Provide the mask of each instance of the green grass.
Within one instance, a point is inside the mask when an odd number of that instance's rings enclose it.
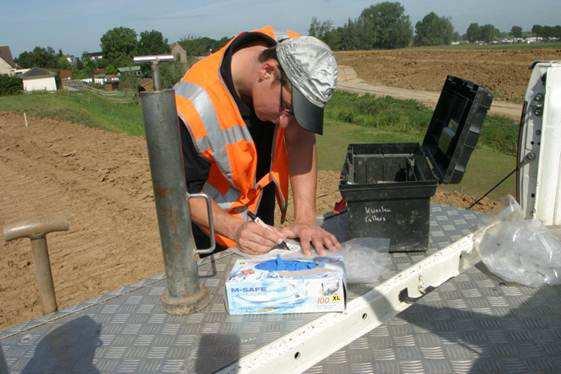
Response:
[[[345,156],[347,145],[351,143],[416,142],[421,142],[431,117],[432,111],[414,100],[398,100],[388,97],[380,98],[368,95],[358,95],[336,92],[326,111],[326,122],[323,136],[318,137],[319,168],[323,170],[340,170]],[[60,93],[42,93],[0,97],[0,111],[25,112],[30,116],[54,118],[75,123],[124,133],[135,136],[144,136],[141,107],[134,101],[123,103],[91,93],[62,92]],[[516,129],[511,120],[492,116],[487,119],[477,148],[473,154],[466,174],[461,184],[446,187],[474,195],[480,195],[493,185],[513,168],[515,160]],[[512,178],[491,196],[497,198],[515,190]]]
[[[330,120],[354,124],[372,129],[409,134],[421,140],[432,117],[433,110],[414,100],[399,100],[388,96],[384,97],[378,97],[370,95],[362,95],[337,91],[327,106],[326,111],[326,118]],[[517,130],[512,120],[505,117],[495,116],[487,116],[483,128],[479,143],[506,154],[516,155]]]
[[[40,118],[54,118],[87,126],[103,128],[112,131],[117,131],[136,136],[144,134],[141,109],[135,101],[122,102],[122,98],[118,103],[110,97],[103,97],[89,92],[68,92],[62,91],[55,93],[35,93],[0,97],[0,111],[17,112]]]

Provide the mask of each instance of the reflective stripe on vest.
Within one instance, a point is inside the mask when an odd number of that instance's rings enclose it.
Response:
[[[222,194],[215,188],[210,184],[207,181],[203,186],[202,192],[206,194],[211,198],[224,210],[229,211],[233,206],[233,202],[238,200],[240,196],[240,192],[233,188],[229,188],[226,194]]]
[[[190,100],[202,121],[205,125],[206,132],[206,136],[198,138],[192,136],[195,147],[199,153],[203,154],[212,149],[214,161],[218,164],[221,171],[231,184],[233,182],[232,177],[233,169],[226,151],[226,146],[242,140],[252,141],[252,138],[246,126],[235,125],[222,129],[218,122],[218,118],[213,105],[206,91],[202,88],[194,84],[180,80],[174,87],[177,96]],[[183,123],[189,123],[186,119],[182,117]]]

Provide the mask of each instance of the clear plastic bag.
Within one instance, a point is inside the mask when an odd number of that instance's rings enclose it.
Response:
[[[342,256],[345,266],[347,282],[351,284],[365,284],[378,283],[383,275],[392,269],[393,265],[390,254],[388,252],[389,240],[385,239],[371,238],[357,238],[348,241],[342,244],[343,248],[336,254]]]
[[[494,224],[485,231],[477,247],[482,261],[490,271],[506,281],[513,282],[532,287],[539,287],[545,285],[561,284],[561,243],[551,230],[537,220],[524,220],[521,208],[515,200],[509,196],[506,207],[498,216]]]

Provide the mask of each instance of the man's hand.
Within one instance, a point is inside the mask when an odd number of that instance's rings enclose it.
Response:
[[[243,222],[236,231],[234,238],[236,242],[238,249],[249,254],[256,255],[265,253],[271,250],[272,248],[286,239],[286,235],[284,234],[278,229],[271,226],[266,226],[260,225],[254,222]]]
[[[280,232],[289,238],[299,238],[303,253],[308,256],[311,255],[311,244],[315,248],[316,252],[321,256],[325,255],[325,250],[336,251],[340,249],[341,245],[335,236],[316,225],[298,224],[294,224],[285,228]]]

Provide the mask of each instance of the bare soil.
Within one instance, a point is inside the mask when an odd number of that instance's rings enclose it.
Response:
[[[371,84],[418,90],[434,91],[439,92],[447,75],[455,75],[489,87],[498,99],[510,102],[521,103],[527,86],[531,71],[528,66],[535,60],[544,60],[561,59],[561,49],[549,48],[523,49],[464,49],[411,48],[407,49],[371,51],[359,51],[337,52],[336,57],[339,63],[353,67],[360,78]]]
[[[0,113],[0,225],[40,216],[52,216],[65,217],[70,223],[70,230],[65,233],[53,233],[48,236],[49,251],[59,307],[69,306],[132,282],[163,271],[163,266],[158,234],[146,148],[144,139],[53,120],[31,118],[29,128],[25,127],[22,115]],[[2,241],[0,261],[0,328],[38,317],[41,312],[33,271],[29,240],[23,239],[10,242]],[[338,189],[339,172],[322,170],[319,174],[317,208],[320,213],[330,211],[339,197]],[[471,198],[462,195],[439,192],[434,201],[465,207]],[[483,206],[483,210],[490,210],[493,206],[492,201]]]

